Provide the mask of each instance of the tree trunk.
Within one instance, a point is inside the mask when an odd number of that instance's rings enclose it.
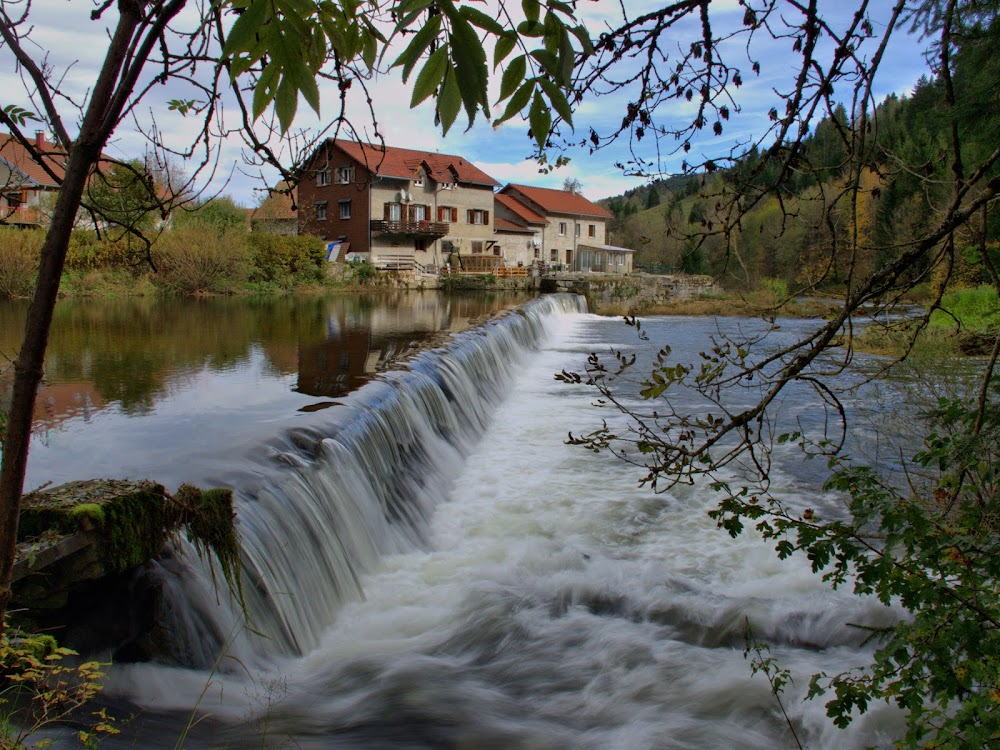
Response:
[[[120,117],[123,106],[135,82],[134,77],[120,76],[131,47],[134,35],[142,20],[140,5],[125,1],[119,4],[120,15],[117,27],[85,114],[78,139],[69,148],[64,180],[60,188],[52,221],[43,245],[36,286],[29,309],[22,345],[14,365],[15,375],[12,400],[0,469],[0,632],[4,626],[4,616],[11,597],[11,579],[16,549],[17,526],[31,434],[35,397],[43,372],[44,357],[66,255],[75,219],[88,179]]]

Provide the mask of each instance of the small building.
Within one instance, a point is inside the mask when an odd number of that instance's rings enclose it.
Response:
[[[250,212],[249,219],[251,231],[282,235],[296,235],[298,231],[298,218],[296,208],[294,188],[290,188],[286,182],[282,181],[273,190],[269,190],[268,194],[258,207]]]
[[[573,265],[569,270],[574,271],[584,271],[614,274],[627,274],[633,271],[634,250],[608,245],[600,245],[580,244],[577,248]]]
[[[510,184],[501,189],[495,199],[502,217],[532,230],[531,260],[542,262],[547,268],[557,270],[589,270],[595,256],[591,255],[591,263],[581,264],[579,257],[581,247],[599,248],[605,246],[607,235],[606,223],[613,216],[610,212],[585,198],[577,192]],[[514,258],[515,262],[521,260],[519,256]]]
[[[547,219],[510,195],[499,193],[494,196],[495,215],[495,231],[500,252],[507,266],[534,266],[542,260],[543,231],[548,225]]]
[[[45,206],[45,196],[54,196],[65,174],[66,154],[54,144],[48,141],[43,131],[36,131],[32,146],[34,154],[9,133],[0,133],[0,224],[29,227],[47,224],[49,207]]]
[[[315,150],[299,172],[298,193],[298,230],[350,248],[352,257],[366,258],[383,269],[408,269],[417,267],[432,270],[448,265],[474,265],[476,259],[494,255],[493,192],[499,183],[461,156],[376,145],[338,139],[327,139]]]

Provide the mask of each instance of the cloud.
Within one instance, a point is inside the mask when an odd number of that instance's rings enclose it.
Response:
[[[633,154],[656,163],[666,172],[679,171],[682,155],[668,153],[680,144],[668,138],[658,145],[652,136],[637,142],[626,139],[592,155],[587,148],[569,148],[570,165],[550,174],[539,174],[537,165],[526,158],[532,151],[527,124],[517,119],[496,128],[482,116],[467,132],[464,111],[447,137],[434,124],[434,106],[430,101],[410,110],[411,87],[393,73],[367,82],[367,93],[358,81],[348,93],[348,116],[362,137],[375,137],[376,125],[368,111],[366,97],[370,94],[377,111],[377,128],[390,145],[464,155],[502,182],[517,181],[559,188],[567,177],[579,178],[588,197],[597,198],[616,194],[639,183],[636,178],[623,177],[613,164],[632,160]],[[31,44],[39,59],[45,58],[55,71],[64,72],[66,92],[75,101],[82,101],[94,81],[108,43],[107,22],[90,20],[91,3],[68,3],[63,0],[34,0]],[[733,111],[720,139],[708,133],[694,141],[693,156],[706,156],[732,148],[736,142],[764,136],[771,124],[766,113],[776,99],[775,90],[788,90],[793,60],[790,39],[774,40],[761,36],[750,51],[762,64],[762,75],[744,74],[745,85],[736,93],[743,112]],[[197,91],[180,83],[156,87],[134,114],[147,127],[152,117],[172,143],[185,144],[198,132],[199,119],[168,111],[166,101],[172,98],[197,98]],[[926,67],[917,40],[902,33],[893,39],[875,95],[908,92]],[[224,139],[214,189],[224,189],[241,202],[253,203],[262,184],[256,169],[245,166],[242,140],[233,133]],[[600,98],[586,95],[575,114],[575,141],[586,140],[591,126],[602,132],[620,123],[628,102],[639,95],[633,88]],[[0,47],[0,88],[4,93],[4,104],[29,105],[9,51]],[[582,19],[594,33],[621,21],[621,5],[608,2],[578,4]],[[340,91],[332,83],[321,84],[324,119],[317,118],[302,102],[296,128],[317,128],[330,120],[338,108]],[[140,157],[147,144],[131,122],[125,122],[116,132],[108,152],[126,158]],[[694,106],[682,100],[663,105],[658,114],[675,127],[690,118]],[[744,10],[736,0],[711,4],[720,22],[740,26]],[[852,8],[827,2],[822,12],[837,29],[850,21]],[[687,24],[663,39],[669,49],[690,44],[693,29]],[[721,48],[734,63],[749,71],[745,50],[736,41]],[[886,21],[886,4],[873,3],[872,18],[876,30]],[[654,0],[626,4],[632,14],[663,7]],[[178,28],[190,28],[197,18],[194,4],[177,22]],[[491,72],[492,103],[496,96],[501,69]],[[264,183],[277,181],[277,173],[265,169]],[[71,110],[67,125],[74,128],[79,114]],[[512,2],[510,11],[520,16],[520,3]],[[221,102],[231,116],[231,103]],[[115,20],[112,6],[107,20]]]

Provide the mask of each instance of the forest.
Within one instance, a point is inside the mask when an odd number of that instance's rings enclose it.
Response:
[[[890,95],[868,113],[864,146],[848,146],[858,129],[843,104],[836,104],[795,148],[790,172],[781,154],[752,147],[723,168],[661,179],[601,202],[615,215],[609,227],[612,244],[637,249],[636,266],[648,272],[710,274],[735,291],[757,289],[765,280],[779,279],[791,290],[835,291],[845,286],[848,274],[864,275],[887,263],[898,250],[922,235],[951,196],[947,178],[953,169],[951,147],[953,116],[965,164],[980,164],[1000,140],[1000,109],[990,82],[996,79],[998,62],[994,53],[998,32],[995,24],[963,39],[957,46],[953,71],[954,106],[946,106],[947,88],[939,76],[924,74],[909,95]],[[969,250],[956,263],[948,283],[967,287],[989,282],[984,267]],[[727,214],[733,193],[779,185],[734,223]],[[995,248],[1000,227],[992,214],[986,225],[987,248]],[[907,271],[916,280],[928,271],[926,259]],[[971,235],[959,240],[964,246],[975,245]],[[862,152],[869,156],[860,166],[856,158]],[[843,251],[830,256],[831,242]]]

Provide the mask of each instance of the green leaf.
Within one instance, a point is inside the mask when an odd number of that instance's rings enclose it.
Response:
[[[463,18],[456,16],[451,19],[452,25],[450,36],[452,51],[458,85],[471,126],[480,105],[488,117],[488,103],[487,98],[488,74],[485,51],[473,27]]]
[[[443,133],[445,136],[456,120],[462,101],[457,81],[457,75],[453,67],[449,63],[444,76],[444,80],[439,93],[437,103]]]
[[[567,86],[571,83],[575,64],[575,51],[573,48],[569,32],[564,25],[560,33],[558,50],[559,60],[559,77],[558,81],[562,86]]]
[[[529,54],[541,65],[543,71],[551,78],[558,78],[559,74],[559,62],[556,56],[544,50],[536,49]]]
[[[511,53],[517,44],[517,38],[516,34],[507,34],[498,38],[494,48],[494,69]]]
[[[579,25],[570,29],[570,30],[577,38],[580,43],[583,54],[588,57],[594,54],[595,50],[588,30],[583,25]]]
[[[527,20],[531,22],[538,22],[540,15],[540,10],[541,6],[539,0],[522,0],[522,9]]]
[[[546,142],[548,138],[551,121],[551,113],[549,109],[545,104],[540,94],[536,91],[534,95],[531,107],[529,113],[529,121],[534,139],[538,144],[540,150],[544,150]]]
[[[279,126],[282,133],[287,132],[294,118],[297,108],[297,90],[290,78],[286,75],[282,79],[278,87],[275,99],[275,108],[279,121]]]
[[[502,37],[505,33],[505,29],[496,19],[469,5],[463,5],[459,10],[460,15],[474,25],[498,37]]]
[[[406,81],[419,58],[438,35],[441,25],[441,16],[437,15],[431,18],[423,28],[416,34],[407,47],[392,64],[391,67],[403,66],[403,81]]]
[[[563,120],[572,127],[572,110],[562,90],[557,86],[548,78],[541,78],[539,81],[549,99],[551,105]]]
[[[255,44],[258,31],[264,26],[270,6],[269,0],[252,0],[249,4],[231,27],[223,49],[223,55],[231,57],[239,52],[248,50]]]
[[[298,81],[299,85],[299,90],[306,101],[316,114],[320,115],[320,93],[314,76],[306,74]]]
[[[527,71],[526,59],[524,55],[520,55],[513,60],[507,67],[503,73],[498,101],[502,101],[510,97],[523,82]]]
[[[378,54],[378,44],[375,36],[369,33],[364,33],[361,38],[362,46],[362,58],[365,65],[370,71],[374,68]]]
[[[500,118],[494,121],[494,125],[498,125],[510,119],[522,111],[529,101],[535,89],[535,80],[532,79],[525,82],[517,92],[511,97],[503,114]]]
[[[275,62],[271,61],[265,68],[255,88],[253,98],[252,107],[253,119],[256,120],[261,116],[267,107],[274,99],[277,85],[279,78],[279,68]]]
[[[438,85],[442,80],[447,69],[448,47],[444,45],[434,52],[426,62],[418,75],[413,88],[410,105],[412,109],[433,94]]]

